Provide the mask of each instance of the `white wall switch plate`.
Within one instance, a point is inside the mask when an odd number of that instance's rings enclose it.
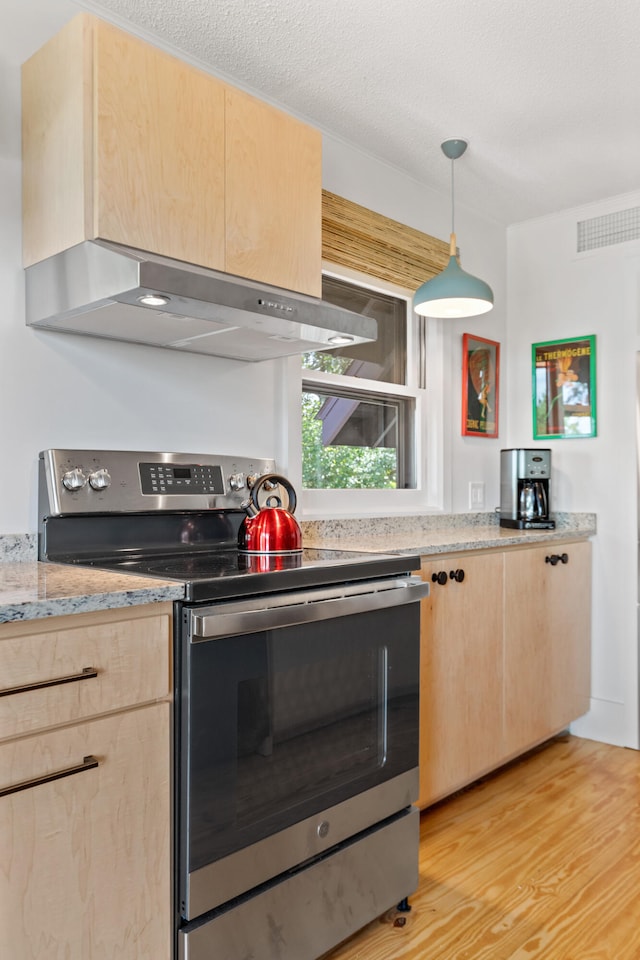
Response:
[[[485,503],[485,486],[484,482],[469,482],[469,510],[480,510],[484,509]]]

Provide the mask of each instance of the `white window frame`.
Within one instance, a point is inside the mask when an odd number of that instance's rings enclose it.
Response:
[[[301,358],[290,358],[286,363],[286,373],[284,378],[282,456],[280,462],[286,463],[287,473],[298,493],[298,518],[306,520],[346,517],[438,513],[449,509],[447,491],[450,485],[446,467],[450,454],[445,441],[447,413],[443,404],[446,356],[443,320],[426,319],[424,334],[424,352],[426,360],[425,387],[418,386],[418,319],[411,309],[413,292],[390,283],[374,279],[347,268],[323,263],[323,275],[353,283],[376,292],[403,299],[407,304],[407,384],[403,385],[338,375],[303,369]],[[416,483],[415,489],[369,490],[302,489],[301,394],[302,380],[331,388],[348,386],[372,394],[413,399],[415,404],[414,427],[414,448]]]

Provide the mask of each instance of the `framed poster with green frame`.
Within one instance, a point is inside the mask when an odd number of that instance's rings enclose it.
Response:
[[[541,440],[595,437],[597,432],[596,407],[596,335],[588,336],[536,343],[532,347],[533,439]]]

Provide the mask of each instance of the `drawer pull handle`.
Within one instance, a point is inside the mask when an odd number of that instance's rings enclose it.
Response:
[[[0,689],[0,696],[6,696],[42,689],[48,687],[79,681],[97,677],[98,671],[92,667],[84,667],[80,673],[62,677],[4,689]]]
[[[99,762],[96,757],[90,755],[83,758],[83,762],[75,766],[63,769],[28,781],[24,781],[8,787],[0,789],[0,797],[5,796],[25,790],[47,783],[67,777],[89,770],[99,767]]]

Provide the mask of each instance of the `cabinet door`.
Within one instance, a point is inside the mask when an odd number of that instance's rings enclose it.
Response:
[[[23,116],[23,250],[25,266],[88,239],[100,238],[201,265],[224,270],[225,228],[224,201],[224,84],[207,74],[88,14],[79,14],[24,64],[22,72]]]
[[[87,238],[86,208],[91,184],[90,155],[91,132],[90,120],[91,74],[90,51],[90,22],[85,14],[73,19],[22,66],[22,211],[23,261],[25,267],[81,242]]]
[[[237,90],[227,88],[226,105],[226,270],[231,273],[316,296],[321,296],[321,136],[319,132],[288,115]]]
[[[97,19],[94,28],[94,148],[94,236],[208,267],[224,269],[224,85],[211,76]]]
[[[591,574],[591,543],[584,542],[569,544],[554,543],[507,554],[505,560],[505,726],[507,753],[515,754],[557,733],[588,710],[590,690]],[[567,562],[550,563],[546,558],[565,557]]]
[[[3,856],[0,872],[0,956],[20,960],[169,960],[171,951],[169,704],[161,703],[0,745],[0,790],[57,772],[79,771],[0,797],[0,847]]]
[[[503,749],[502,732],[503,634],[502,609],[503,554],[487,554],[422,563],[422,576],[431,583],[431,595],[422,602],[420,688],[420,806],[425,806],[475,779],[500,763]],[[449,576],[452,571],[464,571],[464,580],[459,582]],[[444,572],[447,584],[442,585],[432,578]]]

